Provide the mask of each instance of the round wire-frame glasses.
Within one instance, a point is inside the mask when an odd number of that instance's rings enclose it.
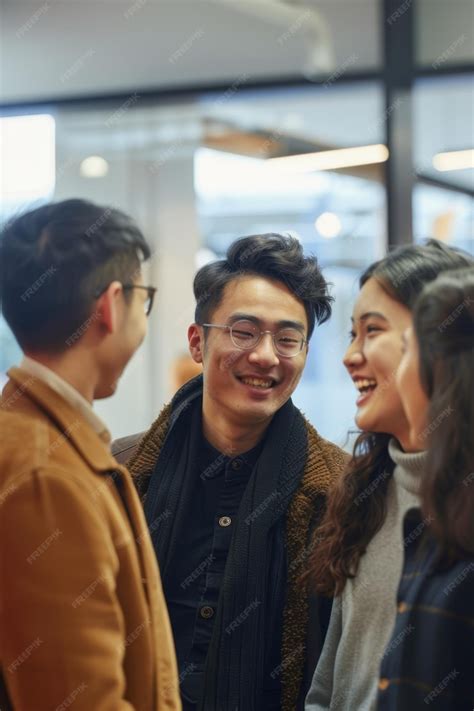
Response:
[[[231,325],[227,325],[206,323],[201,324],[203,327],[224,329],[229,332],[233,344],[240,350],[250,350],[256,348],[263,336],[267,333],[271,335],[275,351],[281,356],[291,358],[297,356],[303,349],[307,341],[304,336],[298,329],[291,327],[285,327],[280,329],[276,332],[266,330],[262,332],[256,324],[251,321],[245,320],[239,320]]]

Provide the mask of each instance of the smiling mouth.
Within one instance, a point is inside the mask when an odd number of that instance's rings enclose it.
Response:
[[[253,387],[259,388],[264,390],[271,389],[276,384],[274,380],[270,378],[262,378],[241,376],[237,376],[237,379],[244,384]]]
[[[368,393],[374,391],[377,386],[376,380],[372,379],[361,379],[354,381],[355,385],[361,396],[367,395]]]

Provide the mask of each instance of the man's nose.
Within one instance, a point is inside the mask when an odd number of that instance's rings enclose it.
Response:
[[[279,364],[278,355],[275,350],[272,334],[268,332],[264,332],[261,337],[260,340],[257,344],[251,351],[249,355],[249,361],[252,362],[259,363],[268,367]]]

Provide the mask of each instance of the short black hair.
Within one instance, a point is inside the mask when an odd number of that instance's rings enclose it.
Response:
[[[116,209],[100,206],[82,199],[71,199],[60,202],[47,204],[12,219],[3,227],[0,242],[0,300],[4,317],[23,350],[54,352],[61,352],[67,348],[68,339],[79,330],[91,315],[95,299],[114,279],[126,283],[135,280],[142,261],[150,257],[150,249],[141,231],[130,217]]]
[[[295,237],[274,233],[269,233],[242,237],[231,244],[224,258],[206,265],[197,272],[194,281],[194,294],[196,299],[195,322],[201,324],[209,321],[214,311],[221,302],[224,290],[227,284],[238,277],[250,275],[259,276],[282,282],[304,305],[308,322],[308,341],[311,337],[316,321],[319,325],[329,319],[331,315],[333,298],[328,291],[328,285],[322,274],[316,256],[305,256],[300,242]]]

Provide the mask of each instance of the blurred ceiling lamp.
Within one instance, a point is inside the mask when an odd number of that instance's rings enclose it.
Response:
[[[108,162],[103,158],[99,156],[90,156],[81,162],[80,169],[81,176],[88,178],[101,178],[108,174],[109,166]]]
[[[340,234],[342,226],[339,217],[335,213],[329,212],[324,212],[316,219],[315,224],[316,229],[323,238],[330,239],[337,237]]]
[[[267,159],[267,165],[287,171],[306,172],[332,170],[364,165],[368,165],[385,162],[388,158],[389,152],[386,146],[382,144],[371,145],[331,150],[295,155]]]
[[[448,171],[470,169],[474,168],[474,149],[465,150],[446,152],[436,154],[433,159],[433,166],[440,172]]]

